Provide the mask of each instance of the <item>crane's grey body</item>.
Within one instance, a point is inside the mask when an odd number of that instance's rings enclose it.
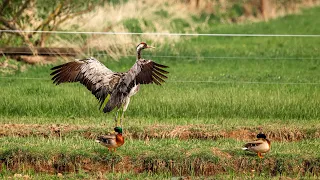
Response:
[[[142,49],[149,48],[146,43],[140,43],[137,47],[137,62],[126,72],[113,72],[96,59],[92,57],[85,59],[66,63],[52,68],[53,72],[50,74],[54,76],[52,79],[56,85],[67,82],[79,82],[87,87],[98,100],[100,101],[100,109],[109,95],[110,96],[103,110],[105,113],[111,111],[115,108],[122,108],[122,117],[128,106],[130,101],[130,97],[137,93],[140,88],[140,84],[147,84],[154,83],[160,86],[164,81],[163,79],[168,78],[163,74],[167,74],[168,72],[160,68],[167,68],[167,66],[156,63],[154,61],[142,59],[140,54]]]

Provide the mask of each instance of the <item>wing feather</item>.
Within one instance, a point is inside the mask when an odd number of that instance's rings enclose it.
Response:
[[[119,73],[115,73],[109,69],[96,59],[91,57],[91,58],[70,62],[50,68],[54,71],[49,75],[53,76],[52,79],[54,84],[58,85],[62,83],[71,82],[79,82],[85,86],[86,86],[99,101],[100,103],[100,109],[107,96],[111,93],[113,88],[115,87],[118,82],[117,80],[120,75]]]
[[[156,80],[160,83],[164,83],[165,81],[158,76],[157,77],[156,73],[154,73],[152,74],[153,80]]]
[[[157,66],[163,68],[168,68],[168,66],[156,63],[157,62],[153,62],[155,66]]]
[[[262,140],[255,140],[257,141],[252,141],[245,144],[244,147],[246,147],[249,148],[247,147],[257,146],[264,143],[264,141]]]
[[[169,72],[159,68],[156,66],[154,66],[154,69],[159,72],[164,74],[168,74]]]
[[[135,74],[137,74],[135,80],[140,84],[146,84],[153,83],[153,82],[158,85],[160,85],[166,81],[162,80],[167,78],[167,76],[163,75],[168,73],[168,72],[160,68],[168,68],[168,66],[162,65],[155,62],[151,60],[148,60],[140,59],[137,63],[138,66],[140,66],[140,71]]]

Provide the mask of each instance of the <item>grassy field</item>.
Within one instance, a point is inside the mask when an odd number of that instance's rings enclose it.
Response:
[[[186,177],[201,178],[212,176],[220,179],[247,178],[266,179],[284,176],[296,178],[319,178],[320,168],[320,122],[320,75],[319,71],[320,63],[319,50],[320,38],[284,37],[195,37],[173,44],[167,44],[164,48],[145,51],[143,55],[163,64],[169,65],[169,80],[161,87],[153,85],[143,86],[138,94],[134,96],[126,113],[124,127],[126,142],[115,154],[108,153],[107,149],[94,142],[96,136],[112,130],[114,114],[105,114],[98,110],[98,101],[81,84],[65,84],[55,87],[50,80],[50,69],[53,65],[28,67],[26,71],[10,75],[1,76],[0,83],[1,90],[0,97],[0,157],[1,167],[0,178],[27,176],[33,178],[57,178],[61,176],[68,178],[147,179],[182,178]],[[320,34],[319,24],[320,8],[304,10],[301,15],[291,15],[276,20],[251,24],[229,25],[211,25],[209,33]],[[258,132],[265,132],[272,142],[272,150],[261,160],[254,155],[241,151],[241,146],[248,140],[253,139]],[[136,60],[132,57],[124,57],[116,62],[106,56],[98,56],[99,60],[115,71],[127,71]]]

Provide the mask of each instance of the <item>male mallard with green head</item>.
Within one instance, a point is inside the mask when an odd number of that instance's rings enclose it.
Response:
[[[245,144],[243,150],[248,150],[257,153],[257,154],[260,158],[264,158],[263,157],[261,153],[265,153],[269,151],[270,151],[271,146],[271,142],[267,139],[265,134],[261,133],[260,132],[257,136],[257,139],[255,141],[249,142]]]
[[[99,136],[96,140],[96,142],[97,142],[104,146],[108,147],[109,151],[113,150],[116,151],[116,148],[122,146],[124,143],[124,137],[122,135],[122,128],[120,127],[116,127],[115,126],[114,131],[118,133],[117,134],[103,135]]]

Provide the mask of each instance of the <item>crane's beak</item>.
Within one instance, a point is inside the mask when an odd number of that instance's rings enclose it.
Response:
[[[147,48],[156,48],[152,46],[151,46],[147,46]]]

